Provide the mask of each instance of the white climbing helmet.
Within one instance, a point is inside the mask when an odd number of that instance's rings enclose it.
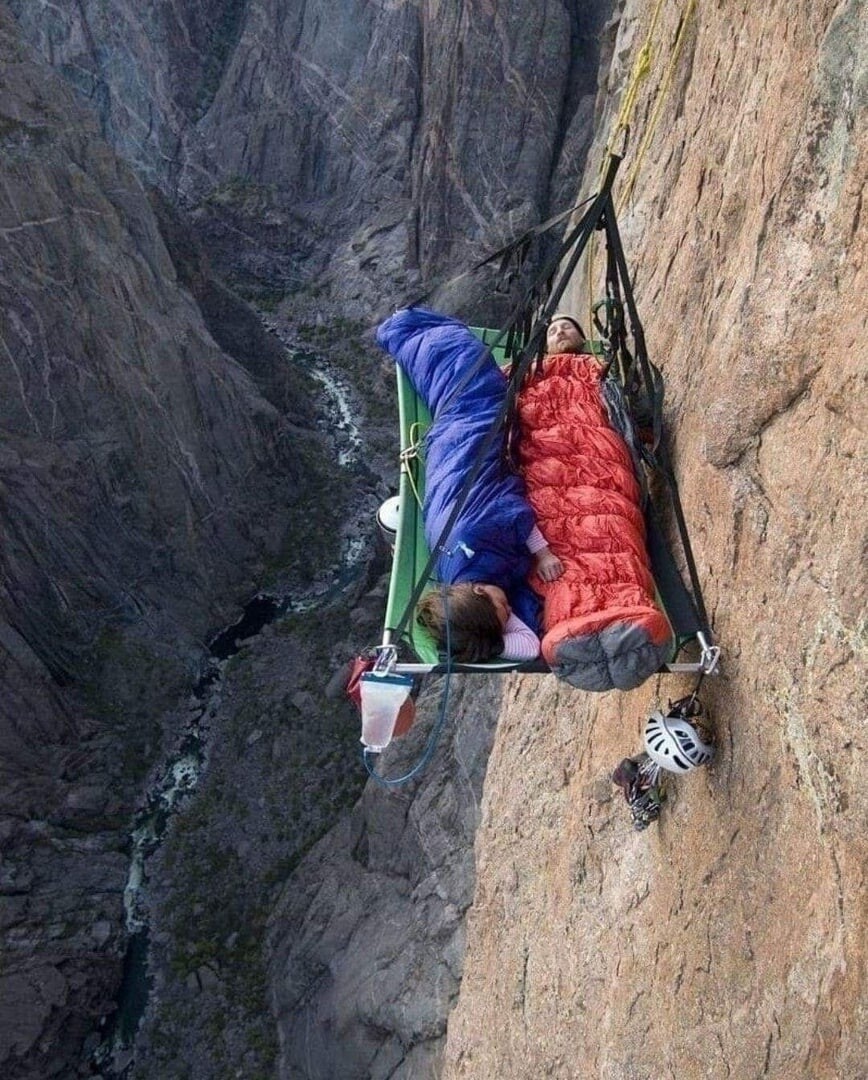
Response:
[[[688,720],[679,715],[664,715],[660,710],[653,712],[646,722],[644,733],[645,749],[651,759],[661,768],[674,773],[685,773],[710,761],[713,755],[713,747],[704,741],[695,726]]]
[[[393,496],[381,504],[377,512],[377,524],[382,537],[389,547],[394,547],[400,519],[401,501],[399,496]]]

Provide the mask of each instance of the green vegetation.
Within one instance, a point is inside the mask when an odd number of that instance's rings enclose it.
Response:
[[[339,316],[335,316],[328,321],[320,325],[307,323],[300,323],[296,328],[296,333],[301,341],[327,349],[329,358],[332,359],[332,351],[335,347],[334,343],[351,342],[361,337],[367,328],[364,322]],[[337,353],[346,352],[346,347],[334,349]]]
[[[284,289],[266,286],[243,285],[245,286],[235,286],[235,290],[240,297],[263,311],[270,313],[276,312],[287,295]]]
[[[18,138],[23,141],[40,144],[50,141],[51,133],[46,127],[33,125],[8,116],[0,116],[0,140],[14,140]]]
[[[296,455],[299,470],[304,473],[304,483],[288,512],[286,532],[279,552],[267,563],[265,584],[270,584],[282,573],[307,586],[312,578],[334,566],[340,557],[340,525],[346,516],[349,494],[342,472],[335,462],[323,454],[321,446],[300,443]]]
[[[274,908],[275,894],[314,846],[356,801],[366,779],[357,759],[357,713],[347,701],[325,701],[321,693],[323,673],[331,673],[333,644],[346,632],[348,610],[338,606],[309,613],[293,613],[278,621],[271,636],[239,652],[224,674],[223,703],[213,736],[210,765],[193,799],[176,816],[161,853],[160,879],[169,883],[156,924],[167,941],[165,962],[178,989],[163,1004],[169,1029],[183,1023],[173,1002],[192,1011],[188,1022],[208,1040],[212,1075],[234,1076],[243,1055],[245,1077],[273,1077],[278,1048],[268,998],[268,973],[263,950],[268,919]],[[175,1080],[183,1063],[157,1054],[162,1074]],[[283,657],[291,666],[292,678],[279,680]],[[151,1026],[159,1030],[162,1021],[157,1016]]]
[[[230,206],[244,213],[252,215],[259,213],[274,198],[274,190],[272,185],[261,185],[243,176],[235,175],[211,190],[203,201],[205,205],[218,206]]]
[[[393,365],[383,352],[374,344],[370,326],[360,321],[340,317],[336,317],[321,325],[302,322],[296,328],[297,338],[316,355],[321,355],[342,374],[348,383],[354,387],[362,404],[367,429],[367,446],[369,454],[384,455],[386,461],[394,453],[397,460],[397,391]],[[388,445],[383,440],[384,432]]]
[[[358,716],[348,701],[325,700],[322,689],[333,672],[336,644],[347,640],[350,611],[340,605],[288,615],[274,623],[268,635],[241,648],[224,669],[221,703],[209,745],[209,765],[194,795],[174,819],[160,854],[159,877],[164,884],[153,923],[161,936],[164,963],[174,985],[159,1006],[170,1029],[184,1023],[186,1012],[197,1039],[209,1040],[212,1075],[234,1076],[242,1063],[245,1077],[273,1077],[278,1048],[269,1004],[264,939],[278,888],[285,884],[311,850],[356,802],[367,778],[358,761]],[[281,591],[307,590],[312,580],[332,578],[340,557],[341,532],[361,480],[338,465],[324,441],[299,439],[294,443],[297,489],[287,506],[285,540],[267,568],[267,583],[280,582]],[[394,378],[360,322],[337,318],[324,327],[304,326],[298,336],[316,357],[322,355],[359,393],[370,429],[372,418],[382,419],[383,443],[394,451],[395,411]],[[182,1053],[174,1060],[155,1048],[156,1068],[177,1080],[190,1039],[184,1037]],[[226,197],[256,195],[241,184],[227,187]],[[149,1026],[160,1029],[159,1015]]]
[[[122,778],[132,783],[139,783],[162,751],[162,734],[159,717],[174,705],[188,684],[188,674],[178,660],[158,655],[144,644],[133,639],[116,626],[105,626],[99,635],[92,651],[90,676],[84,686],[84,701],[90,716],[116,736],[120,752]]]
[[[262,944],[268,913],[267,896],[233,848],[208,838],[207,824],[217,808],[201,798],[186,822],[173,858],[176,880],[173,895],[163,912],[174,941],[168,966],[178,980],[199,979],[208,971],[223,985],[220,1000],[231,1004],[237,1027],[238,1012],[244,1016],[243,1029],[249,1049],[255,1051],[259,1067],[268,1071],[276,1059],[277,1043],[267,999],[267,977],[262,954]],[[215,1059],[226,1060],[221,1038],[227,1021],[219,1006],[211,1014],[202,1018],[204,1030],[211,1038]]]

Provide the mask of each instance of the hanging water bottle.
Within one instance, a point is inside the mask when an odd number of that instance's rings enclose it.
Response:
[[[361,740],[370,752],[380,753],[391,741],[400,709],[409,696],[414,681],[410,676],[393,674],[383,675],[368,672],[363,674],[360,681],[362,720],[362,731]]]

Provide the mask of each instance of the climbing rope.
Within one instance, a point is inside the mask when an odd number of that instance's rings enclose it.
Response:
[[[408,446],[399,453],[400,468],[407,476],[408,483],[412,491],[417,504],[421,509],[422,503],[413,469],[413,463],[419,461],[421,457],[420,452],[422,441],[420,434],[420,425],[417,421],[410,426],[408,434]]]
[[[696,6],[696,0],[687,0],[670,53],[668,64],[658,88],[650,116],[616,205],[619,215],[631,196],[645,155],[658,125],[662,110],[670,89],[675,70],[686,35],[687,28]],[[601,165],[601,172],[605,169],[607,157],[615,152],[624,155],[641,84],[651,71],[653,42],[664,1],[657,1],[645,40],[637,54],[629,81],[622,97],[621,106],[606,147],[606,154]],[[588,303],[592,305],[594,293],[594,246],[589,245],[587,288]]]
[[[648,75],[651,69],[651,55],[653,38],[662,9],[665,0],[658,0],[651,21],[645,41],[637,54],[629,82],[622,98],[621,107],[607,146],[609,153],[613,152],[616,140],[621,132],[628,133],[633,112],[642,80]]]
[[[637,151],[635,160],[627,177],[617,205],[619,212],[623,209],[631,195],[645,154],[658,125],[663,105],[670,89],[676,65],[685,39],[687,26],[696,6],[696,0],[689,0],[682,15],[667,67],[659,88],[652,112]]]

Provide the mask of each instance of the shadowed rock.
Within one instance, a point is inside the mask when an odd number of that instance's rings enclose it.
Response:
[[[189,293],[182,287],[139,179],[101,139],[93,117],[67,85],[19,43],[14,22],[0,7],[0,65],[4,74],[0,110],[0,422],[4,436],[0,460],[0,681],[0,815],[2,819],[4,956],[0,1067],[6,1077],[62,1073],[99,1017],[110,1011],[120,972],[122,893],[127,869],[123,834],[143,775],[161,747],[163,719],[193,678],[208,629],[226,620],[232,597],[247,587],[255,561],[276,550],[283,536],[282,504],[298,482],[301,437],[259,392],[246,372],[217,346]]]

